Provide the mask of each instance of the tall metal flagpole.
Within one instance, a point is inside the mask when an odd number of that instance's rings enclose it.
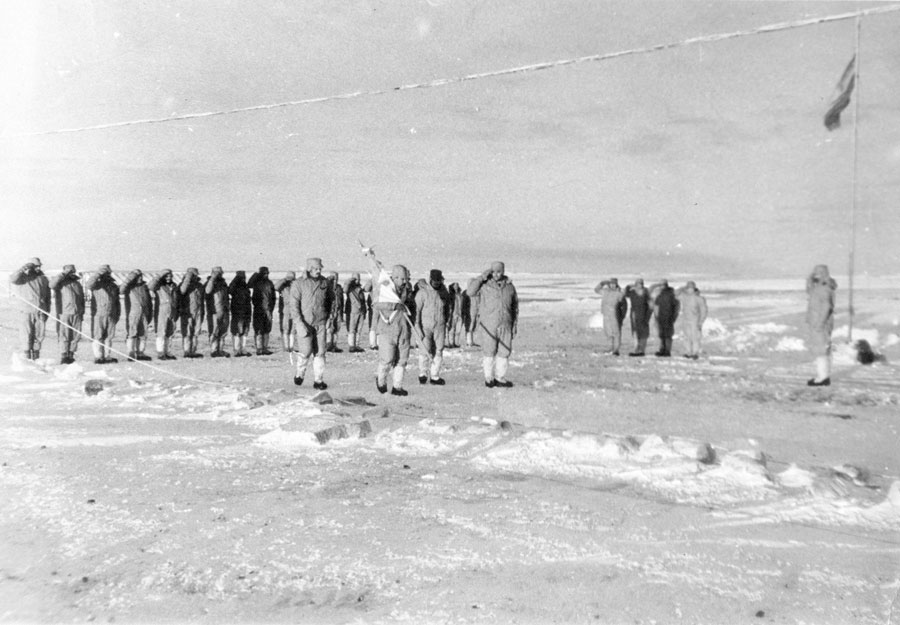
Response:
[[[850,225],[850,246],[848,276],[849,299],[848,306],[849,317],[848,328],[848,343],[852,343],[854,314],[854,293],[853,288],[854,284],[856,229],[856,220],[858,177],[858,137],[859,115],[861,88],[860,81],[860,68],[861,64],[860,49],[861,16],[856,16],[856,37],[855,50],[856,62],[855,73],[856,95],[854,105],[853,169],[852,202]]]

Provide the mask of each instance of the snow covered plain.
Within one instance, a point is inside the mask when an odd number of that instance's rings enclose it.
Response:
[[[327,378],[331,403],[316,403],[311,387],[293,387],[287,354],[239,359],[94,366],[83,342],[75,365],[56,366],[55,341],[48,338],[38,368],[6,356],[0,370],[0,546],[0,618],[7,622],[196,622],[453,623],[900,623],[900,367],[900,293],[879,285],[857,292],[856,338],[866,338],[887,360],[866,367],[855,363],[851,347],[839,342],[832,387],[812,390],[804,385],[812,367],[804,347],[804,295],[797,286],[754,283],[710,285],[705,356],[698,362],[675,359],[604,357],[591,276],[513,276],[524,304],[511,369],[514,389],[486,389],[480,382],[478,351],[450,350],[446,358],[446,387],[418,386],[412,365],[406,398],[378,396],[372,383],[375,353],[329,355]],[[16,350],[15,313],[9,300],[0,305],[3,354]],[[91,378],[105,386],[96,396],[83,392]]]

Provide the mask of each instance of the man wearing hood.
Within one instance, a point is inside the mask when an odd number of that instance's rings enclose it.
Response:
[[[230,311],[229,288],[224,276],[223,268],[215,265],[212,269],[204,285],[204,294],[207,323],[208,337],[210,349],[210,357],[214,358],[231,356],[221,348],[229,329]]]
[[[153,310],[151,295],[142,273],[139,269],[135,269],[127,275],[122,288],[125,302],[126,316],[126,349],[129,360],[152,360],[144,353],[146,348],[146,332],[151,322]]]
[[[688,281],[685,286],[678,290],[676,294],[685,335],[686,349],[685,357],[694,360],[698,360],[701,347],[702,327],[708,313],[707,302],[697,289],[694,281]]]
[[[183,356],[187,358],[203,358],[202,354],[198,353],[199,335],[204,314],[204,307],[205,291],[199,276],[199,270],[195,267],[189,267],[186,271],[179,286],[179,316],[182,336]]]
[[[230,327],[233,343],[234,357],[247,357],[251,355],[247,348],[247,337],[252,321],[252,298],[250,289],[247,284],[245,271],[239,270],[228,285],[227,294],[230,301],[228,310],[230,314]]]
[[[394,265],[389,273],[377,260],[371,248],[365,248],[363,252],[370,262],[373,279],[372,296],[372,306],[379,359],[376,374],[376,389],[383,394],[388,390],[388,376],[392,378],[391,395],[407,396],[408,392],[402,387],[410,350],[412,321],[409,317],[410,309],[414,304],[408,269],[402,265]]]
[[[348,347],[350,353],[365,352],[359,345],[359,333],[367,313],[366,304],[366,295],[360,282],[361,278],[359,273],[353,273],[345,286],[344,318],[346,322]]]
[[[85,298],[80,276],[76,272],[75,265],[68,264],[63,267],[63,271],[49,281],[49,287],[54,295],[58,338],[60,350],[60,364],[70,364],[74,362],[74,355],[79,341],[85,310]]]
[[[48,280],[41,269],[42,264],[39,258],[35,257],[31,259],[10,276],[10,282],[17,287],[16,294],[19,299],[19,308],[21,312],[21,318],[19,324],[22,350],[26,359],[37,360],[40,356],[41,345],[45,334],[46,321],[50,312],[51,302],[51,294]]]
[[[158,360],[176,360],[169,350],[171,338],[174,334],[178,317],[178,287],[175,283],[173,273],[170,269],[165,269],[150,280],[148,287],[153,295],[154,303],[153,320],[156,336],[156,351]]]
[[[810,386],[830,386],[831,354],[832,346],[831,339],[834,322],[835,292],[838,284],[831,278],[827,265],[816,265],[808,277],[806,286],[808,301],[806,320],[809,327],[809,347],[815,359],[816,375],[806,383]]]
[[[604,333],[607,339],[607,349],[605,353],[619,357],[621,342],[621,330],[627,306],[624,294],[619,286],[617,278],[601,281],[595,288],[595,293],[601,294],[601,312],[603,317]]]
[[[326,279],[322,274],[323,264],[321,258],[307,258],[306,272],[292,282],[289,298],[289,307],[296,335],[296,348],[298,353],[294,383],[299,386],[303,383],[309,361],[312,356],[313,364],[314,382],[313,387],[317,390],[325,390],[327,386],[323,379],[326,361],[326,328],[330,318],[334,292]]]
[[[116,325],[120,316],[120,290],[114,279],[109,265],[101,265],[96,272],[89,277],[85,284],[85,288],[91,291],[92,344],[96,364],[115,363],[119,361],[112,356],[112,344],[115,333]]]
[[[278,295],[277,303],[277,307],[279,318],[279,331],[282,341],[284,351],[293,351],[294,342],[293,323],[289,313],[285,313],[285,299],[287,294],[289,294],[291,285],[296,278],[296,274],[292,271],[288,271],[283,278],[279,279],[274,285],[274,289]]]
[[[269,348],[269,337],[272,330],[276,295],[274,285],[269,278],[269,268],[262,265],[248,280],[248,285],[252,292],[254,338],[257,355],[269,355],[273,353]]]
[[[467,292],[473,301],[478,301],[478,326],[482,333],[483,369],[486,387],[491,388],[495,387],[508,388],[514,385],[506,379],[513,340],[517,332],[518,310],[518,302],[516,289],[506,276],[504,263],[495,260],[490,267],[469,282]]]
[[[456,348],[460,347],[460,342],[465,331],[463,325],[462,309],[463,293],[459,283],[455,282],[450,285],[448,290],[452,298],[452,306],[451,317],[448,323],[448,337],[447,346],[451,348]]]
[[[670,357],[674,333],[674,326],[679,314],[679,303],[674,291],[669,285],[666,279],[650,288],[653,299],[653,309],[656,320],[660,344],[659,348],[655,355],[659,357]]]
[[[450,317],[452,306],[452,297],[445,286],[442,272],[438,269],[432,269],[429,275],[429,281],[421,286],[415,296],[416,324],[424,343],[419,346],[418,355],[419,376],[418,380],[420,384],[444,385],[445,381],[440,376],[446,332],[447,322]]]
[[[635,345],[629,356],[640,357],[645,355],[647,341],[649,336],[649,329],[652,310],[650,304],[650,292],[645,288],[643,279],[638,278],[633,285],[628,285],[625,290],[625,297],[629,304],[630,325]]]

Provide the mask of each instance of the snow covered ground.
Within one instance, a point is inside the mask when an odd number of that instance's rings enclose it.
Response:
[[[865,338],[884,359],[870,366],[859,365],[846,341],[846,314],[838,315],[834,386],[816,389],[804,386],[812,368],[804,344],[804,295],[789,284],[699,284],[710,301],[704,357],[696,362],[679,358],[665,359],[604,356],[592,279],[581,276],[516,276],[523,316],[511,366],[514,389],[485,389],[480,381],[478,350],[448,350],[444,387],[417,385],[413,351],[406,398],[378,396],[373,383],[374,353],[329,355],[326,395],[292,384],[286,354],[239,359],[93,365],[83,343],[75,365],[56,365],[54,340],[48,339],[37,367],[10,356],[0,368],[0,539],[4,555],[0,580],[0,617],[7,622],[239,622],[878,623],[900,622],[900,442],[899,293],[878,284],[857,293],[854,339]],[[4,354],[16,350],[15,312],[7,300],[0,309]],[[89,379],[104,386],[95,396],[84,392]]]

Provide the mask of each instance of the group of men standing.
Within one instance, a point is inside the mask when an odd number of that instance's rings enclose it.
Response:
[[[180,330],[184,358],[202,358],[198,344],[204,318],[208,328],[210,357],[250,356],[247,346],[249,330],[253,328],[256,355],[267,355],[277,307],[283,347],[295,360],[294,384],[302,385],[311,365],[314,389],[325,389],[325,353],[341,351],[335,340],[342,324],[346,327],[349,353],[363,352],[359,336],[368,327],[369,348],[380,352],[375,378],[378,392],[405,396],[404,379],[413,333],[418,346],[419,384],[442,385],[443,350],[457,345],[464,331],[467,344],[474,347],[473,331],[477,320],[483,332],[483,366],[486,387],[512,387],[505,377],[519,313],[515,288],[505,275],[503,263],[497,262],[462,289],[457,283],[445,287],[442,270],[435,269],[413,287],[406,266],[396,265],[387,272],[368,249],[364,252],[372,267],[373,280],[363,284],[357,272],[342,287],[335,272],[324,276],[321,258],[309,258],[299,276],[292,271],[273,284],[268,268],[263,266],[248,279],[244,271],[237,271],[229,283],[218,265],[202,280],[198,268],[189,267],[179,282],[169,268],[148,277],[134,269],[118,284],[109,265],[102,265],[84,279],[71,264],[50,281],[42,272],[40,259],[33,258],[10,277],[22,310],[21,333],[25,359],[37,360],[53,304],[62,364],[73,363],[86,311],[86,301],[90,302],[90,331],[95,364],[116,363],[112,343],[124,302],[126,326],[126,349],[129,360],[151,360],[146,353],[148,332],[156,333],[156,352],[158,360],[174,360],[171,350],[176,330]],[[222,343],[231,332],[234,353],[225,352]]]
[[[701,347],[702,326],[708,314],[707,303],[692,280],[683,287],[674,290],[665,279],[647,288],[641,278],[621,290],[616,277],[599,282],[594,291],[601,296],[601,310],[604,333],[608,342],[606,354],[620,356],[623,320],[630,314],[630,323],[635,346],[628,356],[637,357],[645,356],[646,347],[650,332],[651,318],[655,320],[659,339],[659,350],[654,354],[658,357],[671,357],[675,325],[676,321],[681,315],[686,345],[684,358],[698,360]]]

